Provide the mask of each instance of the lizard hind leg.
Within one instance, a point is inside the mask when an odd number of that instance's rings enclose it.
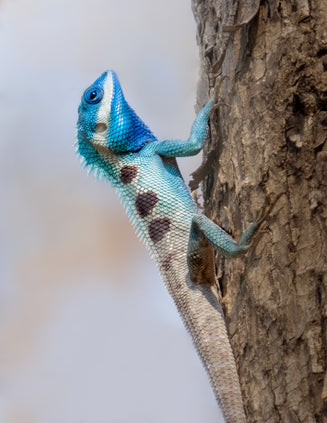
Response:
[[[240,243],[237,243],[230,235],[204,215],[197,214],[193,216],[189,237],[187,259],[190,273],[190,277],[193,282],[207,282],[212,283],[214,276],[214,265],[213,248],[225,256],[236,256],[248,250],[249,246],[249,241],[254,233],[258,224],[256,222],[249,226],[242,236]]]
[[[198,282],[205,281],[212,282],[212,277],[208,275],[213,273],[214,267],[212,247],[224,256],[237,256],[247,251],[251,245],[256,234],[262,223],[266,221],[276,203],[282,195],[282,192],[273,199],[268,195],[261,210],[257,215],[256,220],[247,227],[243,233],[238,244],[230,235],[204,215],[195,214],[192,220],[189,238],[187,258],[190,275],[192,282]]]

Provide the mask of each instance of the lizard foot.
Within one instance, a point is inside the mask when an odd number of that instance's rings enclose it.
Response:
[[[212,95],[213,102],[210,113],[210,114],[212,118],[213,113],[222,105],[230,106],[226,103],[221,101],[219,101],[219,94],[222,83],[227,76],[221,76],[218,81],[214,88],[213,97]]]
[[[283,194],[284,193],[280,193],[273,198],[274,194],[267,195],[265,199],[265,201],[261,209],[257,214],[255,221],[257,224],[257,229],[259,228],[264,221],[266,221],[270,214],[273,208],[277,202]]]
[[[259,230],[264,222],[268,219],[272,211],[272,210],[280,198],[284,193],[280,193],[273,198],[274,194],[267,195],[265,199],[265,201],[262,207],[257,214],[254,224],[255,224],[255,228],[253,233],[251,237],[252,239],[251,246],[254,247],[257,245],[264,231],[259,231]]]
[[[261,236],[258,236],[258,232],[263,223],[268,219],[273,208],[281,196],[283,194],[278,194],[273,200],[273,195],[269,195],[265,198],[265,202],[257,215],[255,220],[243,233],[239,244],[243,246],[245,250],[250,247],[256,246]],[[262,230],[261,233],[262,235]]]

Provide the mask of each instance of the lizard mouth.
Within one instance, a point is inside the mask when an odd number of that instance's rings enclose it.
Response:
[[[107,125],[104,123],[100,123],[96,124],[95,128],[95,132],[98,133],[102,133],[106,131],[107,129]]]

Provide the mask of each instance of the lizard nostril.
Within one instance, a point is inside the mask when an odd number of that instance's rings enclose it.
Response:
[[[97,133],[101,133],[106,131],[107,129],[107,125],[104,123],[100,123],[96,124],[95,128],[95,132]]]

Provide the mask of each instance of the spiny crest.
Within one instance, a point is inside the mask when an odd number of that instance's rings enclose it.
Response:
[[[87,173],[88,175],[93,172],[95,178],[100,180],[105,179],[110,181],[110,168],[109,164],[104,161],[99,154],[91,144],[78,134],[75,144],[76,149],[76,153],[80,155],[81,159],[81,164],[83,168],[87,168]]]

